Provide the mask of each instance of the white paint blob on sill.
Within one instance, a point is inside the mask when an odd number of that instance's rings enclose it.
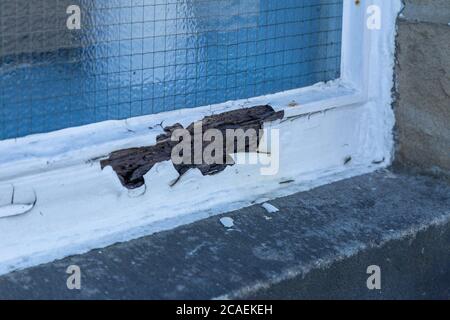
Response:
[[[226,228],[233,228],[234,226],[234,220],[232,218],[228,217],[224,217],[220,219],[221,224]]]
[[[275,213],[279,212],[279,209],[269,203],[266,203],[262,204],[262,207],[269,213]]]

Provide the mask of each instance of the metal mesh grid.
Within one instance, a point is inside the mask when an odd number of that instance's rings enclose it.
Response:
[[[194,107],[267,94],[311,85],[317,82],[335,79],[340,76],[340,61],[343,0],[94,0],[9,0],[0,2],[0,140],[112,119],[119,119],[177,109]],[[82,11],[80,30],[68,30],[66,8],[73,4],[79,5]]]

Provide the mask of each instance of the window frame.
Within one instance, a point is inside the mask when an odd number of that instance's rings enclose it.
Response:
[[[169,124],[173,121],[190,123],[200,119],[208,114],[248,107],[260,104],[270,104],[278,111],[282,109],[285,113],[285,118],[295,118],[305,115],[353,106],[363,106],[369,99],[369,62],[372,46],[376,45],[371,38],[371,30],[366,29],[366,9],[375,0],[361,0],[358,6],[354,0],[344,0],[343,15],[341,61],[341,75],[338,79],[323,83],[270,95],[222,103],[215,105],[170,111],[121,120],[109,120],[77,127],[73,127],[51,132],[0,141],[0,181],[38,171],[47,171],[59,168],[82,163],[104,156],[113,151],[134,146],[149,145],[153,144],[148,130],[149,124],[160,123]],[[19,160],[21,164],[20,169],[15,165]],[[9,169],[15,167],[14,173]],[[47,148],[52,145],[51,151]]]
[[[293,91],[289,99],[297,102],[298,106],[283,109],[287,117],[294,117],[310,113],[325,111],[336,108],[349,106],[357,104],[363,104],[368,101],[368,89],[370,49],[372,45],[370,30],[366,26],[366,8],[374,2],[371,0],[362,0],[358,6],[354,0],[344,0],[342,35],[341,60],[341,77],[335,80],[331,81],[325,86],[314,85],[298,89]]]

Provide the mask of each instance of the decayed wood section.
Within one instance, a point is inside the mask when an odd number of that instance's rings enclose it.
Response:
[[[157,137],[157,143],[152,146],[127,149],[116,151],[110,154],[109,158],[101,161],[101,168],[111,166],[118,176],[122,184],[129,189],[133,189],[142,186],[145,182],[143,177],[157,163],[169,160],[171,159],[172,150],[180,141],[171,141],[171,137],[174,130],[184,128],[179,124],[175,124],[164,128],[165,133]],[[248,108],[235,110],[215,115],[208,116],[201,120],[202,128],[203,133],[210,129],[216,129],[221,131],[224,137],[227,129],[241,129],[245,131],[249,129],[254,129],[256,133],[256,140],[258,144],[260,140],[259,133],[263,126],[263,123],[280,119],[284,116],[284,111],[275,112],[271,106],[265,105]],[[191,168],[197,168],[201,171],[203,175],[211,175],[222,171],[229,165],[225,158],[223,164],[215,164],[209,165],[205,163],[199,164],[189,164],[173,165],[181,176]],[[256,151],[257,145],[253,147],[247,141],[245,145],[245,150],[237,150],[237,144],[234,148],[234,152],[251,152]],[[190,133],[192,144],[194,143],[194,122],[185,129]],[[228,157],[224,143],[224,157]],[[203,142],[203,149],[210,144]],[[194,149],[192,146],[192,153]]]

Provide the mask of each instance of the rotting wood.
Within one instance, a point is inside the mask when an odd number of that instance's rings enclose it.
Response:
[[[111,166],[118,176],[122,184],[129,189],[134,189],[140,187],[145,183],[144,176],[155,164],[172,159],[171,158],[172,149],[180,142],[171,140],[172,133],[177,129],[183,129],[182,125],[178,123],[164,128],[164,133],[157,137],[157,143],[151,146],[127,149],[116,151],[110,154],[109,158],[100,162],[102,170],[107,166]],[[257,135],[256,140],[259,145],[260,138],[259,133],[263,127],[263,123],[281,119],[285,116],[283,111],[277,112],[269,105],[264,105],[230,111],[215,115],[207,116],[201,120],[203,132],[212,129],[220,130],[224,136],[227,129],[241,129],[245,131],[249,129],[254,129]],[[197,168],[201,171],[203,175],[212,175],[222,171],[229,165],[224,158],[224,164],[215,164],[209,165],[205,163],[199,164],[189,164],[173,165],[181,176],[191,168]],[[237,150],[237,146],[234,147],[234,152],[254,152],[253,148],[246,141],[245,150]],[[194,144],[194,122],[186,128],[191,135],[191,140]],[[229,157],[224,148],[224,157]],[[203,143],[204,148],[210,143]]]

